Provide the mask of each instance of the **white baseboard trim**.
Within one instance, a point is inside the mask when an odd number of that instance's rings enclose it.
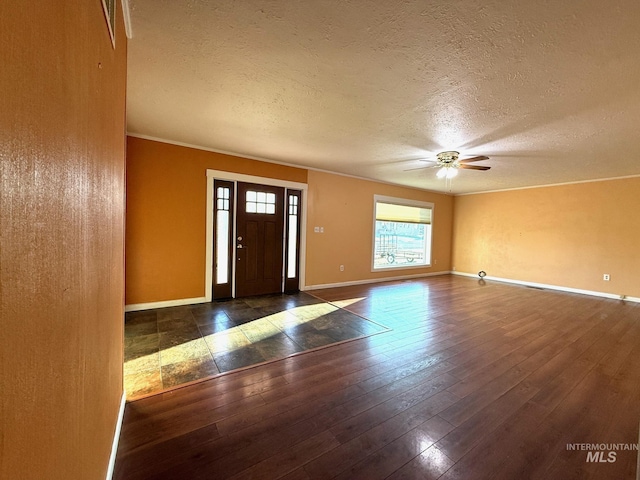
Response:
[[[120,406],[113,439],[111,453],[107,471],[106,480],[112,480],[113,475],[114,471],[117,452],[119,440],[123,419],[125,409],[126,399],[126,392],[123,390]]]
[[[390,281],[407,280],[419,278],[451,274],[475,278],[479,278],[477,274],[457,271],[443,271],[437,272],[412,275],[408,275],[342,282],[312,285],[306,285],[301,288],[302,291],[310,291],[328,288],[332,288],[385,282]],[[640,297],[624,296],[602,292],[593,291],[540,283],[516,280],[490,276],[487,276],[483,279],[507,283],[572,293],[575,293],[612,299],[622,300],[630,302],[640,303]],[[191,298],[147,303],[125,305],[125,312],[130,312],[195,304],[212,301],[204,297]]]
[[[537,288],[560,291],[570,293],[574,293],[599,297],[626,301],[640,303],[640,297],[633,297],[602,292],[579,289],[555,285],[524,281],[491,276],[487,276],[483,279]],[[450,272],[455,275],[470,277],[475,278],[479,278],[477,274],[455,271]]]
[[[328,284],[308,285],[303,287],[302,290],[305,291],[315,290],[329,288],[341,287],[385,282],[389,281],[406,280],[434,276],[450,274],[450,271],[443,271],[439,272],[409,275],[362,280],[351,281],[347,282],[341,282]]]
[[[156,302],[135,304],[130,304],[125,306],[125,312],[130,312],[169,307],[189,305],[193,304],[210,302],[210,300],[205,297],[198,297],[196,298],[190,298],[174,300]]]

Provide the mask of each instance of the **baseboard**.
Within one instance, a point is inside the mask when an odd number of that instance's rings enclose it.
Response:
[[[427,273],[412,275],[408,275],[371,279],[332,283],[327,284],[307,285],[301,288],[302,291],[311,291],[320,289],[379,283],[390,281],[407,280],[419,278],[451,274],[475,278],[479,278],[477,274],[457,271],[442,271],[440,272]],[[630,302],[640,303],[640,297],[624,296],[602,292],[578,289],[568,287],[489,276],[483,278],[487,280],[559,291],[570,293],[575,293],[612,299],[622,300]],[[199,297],[195,298],[190,298],[174,300],[126,305],[125,312],[130,312],[196,304],[209,302],[210,300],[205,297]]]
[[[437,272],[420,274],[398,276],[373,279],[360,280],[327,284],[309,285],[303,287],[302,291],[308,291],[329,288],[341,287],[385,282],[390,281],[406,280],[434,276],[445,275],[453,272],[448,271]]]
[[[485,276],[483,280],[489,280],[525,286],[544,289],[559,291],[570,293],[574,293],[604,298],[622,300],[632,302],[640,303],[640,297],[633,297],[602,292],[579,289],[555,285],[524,281],[490,276]],[[455,271],[449,272],[456,275],[475,278],[479,278],[477,274]]]
[[[378,283],[388,281],[402,280],[448,274],[452,272],[449,271],[431,273],[381,278],[377,279],[359,280],[355,281],[316,285],[306,285],[301,287],[301,291],[307,291],[328,288],[374,283]],[[153,309],[204,303],[211,301],[205,297],[199,297],[195,298],[191,298],[165,301],[145,303],[135,304],[130,304],[125,306],[125,312],[131,312],[148,310]]]
[[[120,406],[113,439],[111,453],[107,471],[106,480],[112,480],[113,475],[114,471],[117,452],[119,440],[123,419],[126,401],[126,392],[123,390]]]
[[[130,312],[169,307],[189,305],[194,304],[201,303],[205,303],[209,301],[206,297],[199,297],[195,298],[190,298],[174,300],[155,302],[135,304],[130,304],[125,306],[125,312]]]

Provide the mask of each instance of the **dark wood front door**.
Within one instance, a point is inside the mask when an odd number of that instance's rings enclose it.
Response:
[[[284,215],[284,188],[271,186],[238,182],[237,186],[236,239],[236,297],[242,297],[282,292],[283,284],[283,249]]]

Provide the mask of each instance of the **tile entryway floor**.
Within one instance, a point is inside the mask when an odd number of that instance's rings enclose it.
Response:
[[[127,313],[125,319],[125,386],[128,400],[226,372],[286,357],[300,352],[382,332],[388,329],[308,294],[300,292],[292,295],[272,295]]]

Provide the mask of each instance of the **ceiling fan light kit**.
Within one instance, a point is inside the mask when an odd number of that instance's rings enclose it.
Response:
[[[490,157],[482,156],[470,157],[469,159],[459,160],[459,152],[455,151],[445,151],[437,154],[437,166],[441,167],[435,176],[440,179],[444,178],[449,180],[455,177],[458,173],[458,169],[489,170],[491,167],[481,166],[468,165],[468,163],[484,160],[486,160]]]
[[[437,175],[436,173],[437,178],[442,178],[451,179],[457,175],[457,168],[453,166],[444,166],[438,170]]]
[[[459,152],[455,151],[444,151],[436,154],[436,160],[422,160],[431,163],[435,163],[435,165],[409,169],[410,170],[418,170],[426,168],[439,168],[435,176],[439,179],[443,179],[447,180],[449,185],[452,179],[458,175],[458,169],[467,169],[485,171],[490,169],[492,167],[486,166],[470,165],[470,163],[489,159],[489,157],[481,155],[459,160]]]

